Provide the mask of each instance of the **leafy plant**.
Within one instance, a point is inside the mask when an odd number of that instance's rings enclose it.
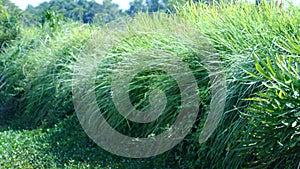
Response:
[[[45,11],[42,17],[42,23],[41,23],[43,28],[45,29],[49,28],[52,32],[56,31],[57,28],[59,28],[59,25],[62,24],[64,17],[64,16],[60,14],[56,14],[54,11],[48,10],[46,11]]]

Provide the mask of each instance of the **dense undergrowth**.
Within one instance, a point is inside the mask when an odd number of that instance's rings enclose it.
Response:
[[[0,111],[1,119],[0,166],[6,168],[84,168],[95,167],[118,168],[256,168],[297,168],[300,161],[300,119],[299,115],[300,93],[300,13],[299,8],[293,7],[281,9],[272,4],[264,4],[257,6],[242,3],[238,4],[209,7],[204,4],[192,3],[177,9],[177,15],[187,21],[186,28],[192,28],[201,35],[181,39],[172,32],[177,30],[179,35],[183,31],[170,23],[174,16],[157,15],[149,16],[145,14],[138,15],[131,23],[117,22],[109,26],[120,26],[126,33],[119,36],[119,42],[105,55],[106,59],[100,62],[96,84],[96,93],[99,106],[108,120],[117,130],[132,136],[151,137],[163,131],[171,125],[176,118],[180,107],[180,92],[175,81],[164,72],[156,69],[145,70],[136,75],[129,89],[132,103],[140,110],[148,109],[150,92],[158,88],[166,92],[168,103],[163,116],[153,123],[142,125],[126,121],[119,116],[111,100],[110,90],[113,67],[120,71],[126,68],[118,67],[119,63],[129,63],[130,59],[137,59],[135,54],[144,50],[161,51],[183,60],[193,72],[199,87],[200,104],[199,115],[193,129],[183,142],[165,154],[148,159],[128,159],[111,155],[95,145],[86,135],[80,126],[74,111],[72,99],[72,81],[75,62],[92,54],[102,59],[102,48],[94,49],[106,39],[99,38],[102,32],[115,30],[76,23],[54,22],[50,19],[42,28],[23,28],[18,40],[12,42],[0,55],[0,90]],[[185,42],[193,41],[203,35],[210,40],[222,62],[227,78],[228,89],[227,94],[226,110],[217,129],[207,142],[199,144],[198,139],[209,108],[210,94],[210,86],[207,74],[195,49]],[[157,28],[169,27],[169,32],[156,34]]]

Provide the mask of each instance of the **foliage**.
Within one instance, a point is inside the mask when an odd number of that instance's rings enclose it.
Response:
[[[292,39],[288,39],[288,49],[284,49],[288,52],[286,55],[266,56],[255,56],[256,60],[255,64],[257,73],[249,73],[254,79],[248,79],[254,82],[256,81],[263,84],[266,90],[258,92],[256,97],[247,100],[254,101],[246,113],[242,115],[246,118],[250,118],[248,124],[252,129],[249,133],[249,137],[244,141],[247,146],[246,152],[258,158],[249,164],[252,164],[266,166],[273,164],[280,168],[283,162],[293,164],[296,166],[297,161],[300,157],[299,155],[300,147],[300,93],[300,69],[299,65],[300,61],[300,39],[296,37]],[[290,51],[296,51],[295,55]]]
[[[255,161],[255,157],[251,155],[245,155],[243,150],[250,149],[251,145],[245,147],[243,141],[249,139],[248,133],[254,131],[248,120],[242,116],[240,112],[242,112],[249,107],[252,102],[246,99],[250,97],[255,97],[256,92],[264,90],[263,83],[267,84],[266,79],[247,80],[250,76],[242,70],[246,69],[251,72],[255,72],[255,60],[253,56],[255,54],[265,60],[268,55],[271,59],[281,55],[286,55],[286,50],[277,44],[287,44],[284,46],[290,46],[289,41],[295,41],[299,34],[299,14],[299,9],[292,7],[281,11],[275,4],[270,4],[264,3],[260,6],[254,6],[249,4],[239,3],[232,5],[221,4],[215,7],[208,7],[204,4],[192,4],[178,9],[179,13],[202,31],[213,43],[219,52],[226,67],[229,88],[227,99],[227,107],[228,111],[225,113],[218,131],[215,132],[215,137],[199,148],[197,158],[201,160],[201,166],[204,168],[233,168],[239,168],[246,165],[250,161]],[[268,166],[272,168],[283,166],[290,168],[296,167],[297,163],[291,163],[282,159]],[[287,144],[291,145],[299,143],[291,140]],[[260,130],[263,126],[257,124],[256,129]],[[297,52],[297,48],[292,48],[291,51]],[[273,130],[268,130],[271,132],[265,135],[272,135]],[[266,101],[273,102],[272,97]],[[257,113],[253,109],[250,114]],[[263,155],[262,159],[269,159]],[[284,101],[288,103],[288,99]]]
[[[130,87],[131,99],[134,105],[139,109],[147,108],[149,95],[154,88],[159,87],[166,91],[169,103],[166,110],[168,114],[157,120],[158,124],[140,125],[125,121],[122,117],[114,116],[117,112],[111,101],[109,89],[112,75],[111,68],[142,49],[163,50],[184,60],[192,69],[198,83],[201,103],[198,119],[190,134],[174,149],[158,157],[136,160],[117,157],[101,150],[84,134],[75,117],[72,101],[72,87],[73,63],[81,57],[86,57],[80,52],[95,47],[105,39],[90,39],[93,32],[103,33],[104,29],[78,23],[59,21],[57,13],[46,13],[43,28],[31,27],[23,29],[19,40],[4,48],[6,52],[0,54],[1,83],[0,98],[6,98],[4,104],[13,105],[14,109],[6,110],[0,113],[2,121],[0,125],[9,123],[12,127],[40,128],[44,129],[22,130],[3,129],[0,133],[0,165],[9,168],[15,167],[24,168],[92,168],[96,167],[119,168],[190,168],[235,168],[254,167],[277,168],[296,168],[299,160],[299,23],[300,13],[298,8],[280,9],[272,3],[255,6],[243,3],[225,4],[210,7],[203,3],[190,3],[176,9],[178,14],[188,22],[186,27],[192,26],[210,39],[222,60],[227,77],[228,89],[226,111],[217,130],[207,142],[199,145],[198,140],[206,115],[210,98],[209,87],[205,71],[190,46],[171,36],[172,31],[161,34],[151,33],[150,28],[161,25],[173,29],[178,29],[167,22],[144,15],[138,16],[129,24],[114,23],[131,31],[131,36],[121,39],[107,55],[112,56],[99,66],[97,88],[98,104],[112,125],[118,130],[132,136],[150,137],[164,130],[175,119],[180,97],[176,83],[164,72],[153,70],[144,71],[136,76]],[[135,25],[146,30],[146,34],[139,34],[135,29]],[[15,118],[7,120],[3,113],[16,114]],[[115,29],[105,29],[110,32]]]
[[[21,32],[20,15],[21,17],[20,9],[15,6],[14,4],[7,0],[0,0],[0,55],[4,54],[7,52],[7,48],[13,44],[15,40],[17,40],[20,36]],[[2,73],[4,66],[0,61],[0,117],[1,115],[0,121],[0,125],[4,123],[5,123],[5,119],[10,117],[10,115],[6,113],[3,112],[5,112],[12,108],[13,104],[6,104],[8,103],[7,98],[2,96],[3,91],[2,91],[6,84],[5,78],[6,80],[6,75]]]
[[[99,21],[97,22],[104,23],[108,23],[115,20],[124,15],[123,12],[119,9],[117,4],[112,3],[112,1],[110,0],[104,0],[100,12],[99,10],[94,19],[94,20],[96,23],[98,19]]]
[[[53,11],[48,10],[46,11],[45,11],[42,17],[42,27],[44,30],[49,29],[48,31],[51,32],[55,32],[57,30],[64,20],[64,19],[63,15],[58,15]]]
[[[128,14],[132,16],[139,12],[144,12],[146,11],[146,7],[144,3],[144,0],[135,0],[132,2],[130,2],[130,8],[126,11]]]
[[[210,98],[201,95],[207,96],[208,90],[207,88],[209,81],[208,75],[195,48],[190,47],[196,44],[189,44],[174,34],[176,28],[170,28],[171,23],[176,23],[174,18],[164,15],[154,14],[152,17],[140,14],[132,21],[125,22],[129,31],[120,32],[112,26],[112,28],[101,30],[91,39],[87,45],[87,49],[82,52],[81,58],[89,60],[90,55],[95,56],[97,60],[104,59],[99,63],[99,67],[97,75],[95,90],[99,107],[102,113],[111,125],[117,130],[128,135],[138,137],[149,137],[157,135],[167,129],[176,119],[181,108],[180,101],[180,90],[174,78],[159,68],[148,68],[138,73],[134,78],[128,90],[131,102],[137,110],[144,111],[150,109],[149,98],[154,89],[158,89],[164,91],[166,95],[167,103],[162,115],[156,120],[148,124],[141,124],[132,122],[119,115],[116,107],[111,97],[112,79],[115,75],[115,72],[124,72],[131,66],[135,67],[133,63],[137,62],[138,58],[142,57],[150,57],[146,60],[158,59],[162,56],[161,65],[168,66],[169,62],[162,59],[164,55],[171,55],[172,58],[182,60],[191,70],[196,79],[199,88],[196,92],[200,92],[201,107],[205,107]],[[97,45],[103,43],[102,36],[111,32],[120,34],[107,38],[112,39],[120,38],[106,56],[102,55],[104,49]],[[186,29],[180,30],[176,30],[178,35],[185,34],[189,29],[187,24]],[[143,51],[151,51],[155,53],[143,56]],[[200,40],[201,36],[199,33],[194,36],[199,36],[198,42],[205,43],[205,40]],[[207,52],[212,49],[206,49],[203,47],[200,52]],[[198,113],[205,114],[206,110],[204,108]],[[166,30],[162,33],[156,32],[159,30]],[[203,122],[198,125],[203,126]],[[89,77],[87,80],[90,81]]]
[[[43,122],[52,125],[61,117],[64,117],[73,112],[71,100],[71,82],[65,81],[71,78],[71,68],[67,66],[74,61],[93,29],[90,26],[73,23],[65,23],[61,25],[56,25],[55,30],[51,28],[51,18],[45,25],[44,29],[40,29],[32,27],[23,30],[24,36],[21,41],[14,46],[7,49],[7,53],[0,56],[1,63],[3,67],[2,73],[6,76],[6,87],[1,91],[2,97],[9,99],[8,104],[14,104],[16,109],[11,110],[12,112],[6,111],[5,114],[16,114],[20,119],[13,122],[25,127],[36,126],[41,123],[45,118],[49,120]],[[50,27],[46,26],[50,24]]]
[[[13,40],[15,40],[18,36],[20,32],[20,15],[21,17],[20,9],[19,9],[13,4],[10,1],[6,0],[0,0],[0,52],[3,52],[5,46]]]
[[[31,130],[15,130],[5,127],[0,127],[0,166],[4,168],[26,168],[30,169],[41,168],[102,168],[106,169],[115,168],[135,168],[139,165],[139,168],[172,168],[172,161],[166,162],[167,158],[162,156],[150,160],[121,158],[104,151],[89,139],[81,127],[76,116],[71,116],[61,121],[52,128]]]
[[[146,12],[146,11],[151,13],[153,12],[164,11],[169,13],[170,12],[174,13],[176,8],[179,6],[181,6],[191,1],[189,0],[149,0],[135,0],[131,2],[130,3],[130,8],[125,12],[131,16],[133,16],[137,14],[139,12]]]
[[[118,8],[118,5],[111,2],[111,0],[104,0],[103,4],[99,4],[95,1],[81,0],[73,1],[75,0],[52,0],[49,2],[44,2],[36,7],[29,6],[25,12],[25,19],[24,19],[27,24],[33,23],[37,21],[41,22],[40,18],[37,17],[44,12],[50,10],[62,15],[75,21],[81,21],[84,23],[91,23],[96,22],[106,23],[116,19],[117,17],[121,16],[121,12]]]

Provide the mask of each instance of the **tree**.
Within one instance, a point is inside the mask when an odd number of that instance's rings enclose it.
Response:
[[[165,6],[163,2],[159,0],[135,0],[132,2],[130,2],[130,6],[129,10],[126,11],[129,15],[133,16],[138,12],[147,12],[145,11],[152,12],[156,12],[160,10],[164,10],[165,8]]]
[[[163,3],[158,0],[146,0],[146,2],[147,8],[149,12],[156,12],[160,10],[164,9],[164,7]]]
[[[126,11],[128,15],[129,14],[131,16],[135,15],[137,12],[145,12],[147,8],[145,2],[144,4],[144,0],[135,0],[132,2],[130,2],[130,8]]]
[[[102,23],[107,23],[111,21],[116,19],[122,15],[122,11],[120,9],[119,11],[119,6],[116,4],[112,3],[112,0],[104,0],[102,6],[101,12],[98,12],[98,17],[100,17],[102,21]]]
[[[192,0],[135,0],[132,2],[130,2],[130,8],[126,11],[130,16],[134,16],[137,12],[146,12],[144,11],[153,12],[163,11],[166,12],[175,12],[174,7],[179,6],[177,5],[182,5],[191,1]],[[193,2],[198,2],[201,0],[193,0]]]
[[[33,22],[37,21],[41,22],[41,19],[36,17],[48,10],[54,11],[55,13],[60,14],[75,21],[81,21],[84,23],[92,23],[96,21],[100,22],[99,21],[107,23],[108,22],[115,19],[120,15],[121,15],[121,10],[119,9],[117,4],[113,4],[111,0],[104,0],[103,4],[99,4],[93,0],[90,1],[86,0],[52,0],[49,2],[45,2],[34,8],[30,6],[26,9],[26,16],[30,17],[26,21]]]

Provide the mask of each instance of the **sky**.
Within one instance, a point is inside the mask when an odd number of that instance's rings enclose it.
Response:
[[[49,2],[49,0],[9,0],[12,2],[16,4],[19,8],[23,9],[23,10],[27,8],[28,4],[33,5],[34,7],[39,5],[41,3],[47,1]],[[134,1],[132,0],[112,0],[114,3],[119,4],[120,9],[123,9],[124,10],[129,8],[129,2]],[[97,2],[101,4],[102,2],[102,0],[94,0]]]
[[[22,9],[26,9],[27,5],[30,4],[34,6],[36,6],[43,2],[48,1],[50,0],[12,0],[10,1],[14,3]],[[134,1],[132,0],[111,0],[115,3],[119,4],[120,9],[121,9],[125,10],[129,8],[129,2]],[[300,0],[291,0],[296,6],[300,5]],[[245,1],[251,2],[255,2],[255,0],[247,0]],[[96,2],[101,3],[102,3],[102,0],[96,0]],[[282,0],[285,1],[290,1],[288,0]]]

